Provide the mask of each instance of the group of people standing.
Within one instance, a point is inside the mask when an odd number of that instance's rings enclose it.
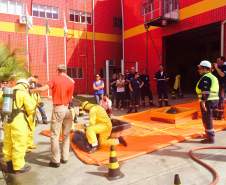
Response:
[[[113,74],[112,78],[110,82],[111,98],[112,102],[111,104],[115,105],[115,110],[121,110],[128,109],[128,113],[130,113],[134,110],[136,113],[141,104],[144,108],[146,105],[146,96],[148,99],[148,106],[155,106],[153,102],[153,96],[152,91],[150,87],[150,78],[145,69],[142,74],[136,72],[134,67],[131,67],[130,71],[128,70],[125,71],[125,74]],[[162,65],[160,65],[159,70],[155,75],[154,78],[157,82],[158,101],[160,107],[164,106],[168,106],[168,82],[169,78]],[[99,74],[97,74],[96,79],[93,84],[94,94],[96,98],[96,104],[102,104],[101,101],[106,95],[104,97],[104,82],[101,78]]]

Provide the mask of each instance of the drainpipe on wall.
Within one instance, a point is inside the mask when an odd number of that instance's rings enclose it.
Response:
[[[95,39],[95,0],[92,0],[92,17],[93,31],[93,58],[94,72],[94,77],[96,74],[96,54]]]
[[[122,59],[125,64],[125,58],[124,43],[124,11],[123,0],[121,0],[121,10],[122,14],[121,12],[122,16]],[[124,69],[123,72],[124,74]]]
[[[224,34],[225,30],[224,27],[226,23],[226,20],[224,20],[221,24],[221,56],[224,56],[224,43],[225,45],[224,38],[225,40],[224,36],[225,32]]]

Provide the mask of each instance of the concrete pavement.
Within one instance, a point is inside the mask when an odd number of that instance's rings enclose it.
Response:
[[[126,161],[121,164],[121,171],[125,174],[124,178],[114,181],[109,181],[104,177],[108,170],[104,166],[98,167],[99,166],[86,165],[76,158],[73,152],[71,152],[70,159],[67,164],[62,164],[61,167],[56,169],[48,167],[50,152],[50,139],[46,137],[39,135],[40,131],[49,127],[49,125],[45,125],[39,124],[36,131],[35,142],[39,145],[37,149],[27,155],[27,162],[33,167],[30,173],[18,175],[9,175],[7,178],[7,184],[10,185],[84,185],[109,185],[107,184],[116,185],[173,185],[174,175],[178,173],[179,174],[183,185],[206,185],[210,183],[212,178],[210,173],[189,158],[187,153],[190,148],[201,146],[208,146],[199,143],[199,139],[193,139],[167,147],[158,151]],[[220,181],[219,185],[226,185],[226,177],[225,173],[226,169],[226,152],[223,150],[209,150],[205,151],[197,152],[198,156],[216,169],[220,175]],[[217,133],[215,146],[218,145],[226,146],[226,132],[224,131]],[[0,175],[0,185],[4,184]],[[48,105],[48,113],[51,109]],[[122,114],[118,112],[115,114]]]

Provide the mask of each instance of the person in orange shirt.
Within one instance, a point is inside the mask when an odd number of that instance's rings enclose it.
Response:
[[[58,75],[55,77],[44,86],[31,90],[34,92],[41,92],[50,89],[52,90],[53,109],[51,127],[51,160],[49,164],[50,167],[52,167],[56,168],[60,166],[60,163],[65,163],[67,162],[69,157],[70,137],[70,131],[72,126],[73,118],[71,111],[69,109],[69,104],[72,100],[74,89],[74,80],[67,75],[66,72],[66,66],[62,64],[57,67]],[[59,143],[59,139],[61,128],[64,130],[62,132],[64,136],[63,139],[62,148],[62,152],[60,152]]]

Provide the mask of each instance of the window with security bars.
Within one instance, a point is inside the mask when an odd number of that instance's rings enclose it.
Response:
[[[57,7],[49,6],[45,5],[33,4],[32,7],[32,15],[35,17],[45,18],[52,19],[58,19],[59,17],[59,8]]]
[[[0,13],[3,13],[17,15],[24,15],[25,13],[25,6],[22,2],[14,0],[0,0]]]
[[[77,23],[88,24],[92,24],[92,14],[87,12],[80,11],[74,10],[70,10],[69,17],[70,17],[70,21]]]
[[[72,78],[78,79],[82,79],[83,77],[83,69],[80,67],[68,67],[67,70],[67,74]]]
[[[164,13],[168,13],[173,11],[179,8],[178,5],[179,7],[178,2],[178,0],[165,0],[164,3]]]
[[[153,0],[146,0],[145,3],[143,3],[141,11],[141,15],[145,15],[152,12],[153,10],[153,2],[154,4]]]

